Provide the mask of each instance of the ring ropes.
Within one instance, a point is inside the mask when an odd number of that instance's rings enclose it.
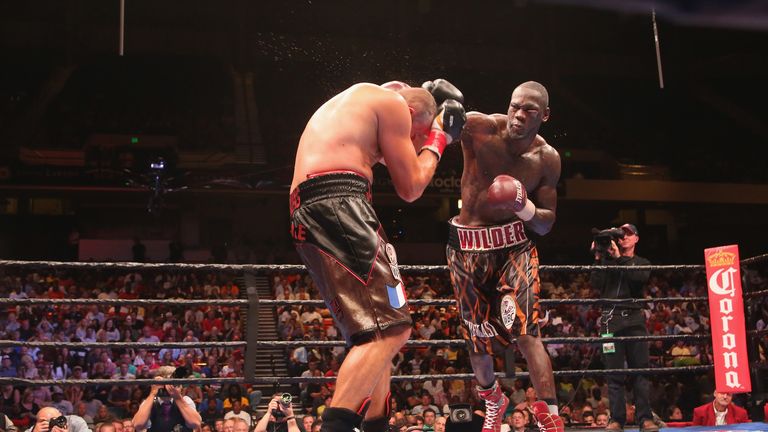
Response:
[[[113,348],[186,348],[219,347],[227,348],[313,346],[326,347],[345,346],[345,341],[258,341],[254,331],[249,331],[248,341],[219,342],[32,342],[0,340],[0,348],[18,346],[30,347]],[[279,271],[292,272],[306,272],[304,265],[197,264],[175,263],[142,263],[124,262],[116,263],[0,260],[0,267],[104,269],[204,270],[235,271],[258,273]],[[324,305],[323,300],[285,300],[231,299],[227,300],[93,299],[8,299],[0,299],[0,305],[17,305],[21,306],[77,304],[90,305],[155,305],[192,306],[196,305],[252,307],[260,305]],[[335,381],[335,377],[278,377],[260,376],[244,373],[245,377],[223,378],[141,379],[130,380],[134,384],[215,384],[234,383],[267,384],[319,383]],[[555,376],[647,375],[652,374],[695,373],[713,370],[713,365],[651,368],[552,371]],[[664,335],[597,337],[559,337],[541,338],[543,343],[572,343],[577,344],[625,341],[696,340],[710,338],[707,334],[695,335]],[[587,271],[704,270],[704,265],[660,265],[626,266],[570,265],[541,265],[540,271],[564,272]],[[644,299],[541,299],[541,305],[575,304],[625,304],[640,303],[706,301],[708,297],[669,297]],[[33,380],[0,376],[0,385],[21,385],[33,387],[56,385],[123,385],[126,380],[112,379],[53,380]],[[417,381],[435,379],[474,379],[474,373],[458,374],[404,375],[392,376],[392,381]],[[467,344],[463,339],[447,340],[412,340],[406,342],[405,346],[459,346]],[[414,273],[446,272],[448,266],[420,265],[400,265],[400,271]],[[408,304],[414,306],[455,306],[454,299],[409,299]],[[742,266],[768,259],[768,253],[739,261]],[[745,298],[766,296],[768,290],[744,293]],[[747,331],[750,336],[761,336],[768,333],[767,329]],[[529,372],[515,372],[514,377],[527,377]],[[509,377],[508,373],[498,372],[497,377]]]

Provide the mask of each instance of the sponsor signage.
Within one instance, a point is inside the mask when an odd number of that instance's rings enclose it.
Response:
[[[716,385],[716,391],[726,393],[738,393],[751,391],[751,384],[747,351],[743,300],[740,273],[740,264],[737,244],[704,250],[707,277]]]

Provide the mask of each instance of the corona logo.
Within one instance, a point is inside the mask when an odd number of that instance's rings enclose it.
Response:
[[[735,263],[736,255],[733,253],[721,251],[712,254],[707,257],[707,260],[710,266],[714,267],[718,267],[731,266]]]
[[[733,297],[736,285],[734,280],[738,275],[738,270],[732,267],[725,269],[718,269],[709,277],[709,287],[712,292],[718,295],[728,295]]]

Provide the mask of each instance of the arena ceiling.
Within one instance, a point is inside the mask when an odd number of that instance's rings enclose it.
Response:
[[[240,65],[269,61],[316,61],[356,69],[361,76],[371,69],[408,71],[408,67],[487,69],[523,69],[546,74],[594,74],[618,76],[656,76],[656,66],[651,11],[658,8],[659,34],[663,64],[675,70],[677,62],[700,68],[699,72],[749,76],[758,72],[753,66],[763,59],[768,27],[768,6],[758,1],[611,1],[603,0],[497,1],[378,0],[361,2],[353,0],[264,2],[247,0],[208,1],[204,0],[125,0],[125,55],[152,53],[214,55]],[[117,53],[120,30],[120,0],[34,0],[26,2],[2,2],[0,49],[14,51],[44,51],[53,56],[68,56],[74,59],[88,55]],[[426,59],[437,61],[422,67]]]
[[[712,159],[739,158],[738,151],[719,155],[724,140],[736,139],[747,154],[768,160],[764,143],[768,138],[768,110],[762,102],[768,95],[764,77],[768,75],[768,6],[757,0],[656,1],[640,0],[461,1],[457,0],[313,0],[270,2],[247,0],[125,0],[124,58],[184,56],[215,59],[239,69],[260,71],[265,90],[283,91],[291,106],[261,107],[266,111],[284,110],[293,117],[285,129],[274,132],[277,137],[300,128],[312,110],[331,94],[357,81],[383,82],[394,78],[415,82],[442,76],[449,78],[464,90],[469,108],[487,112],[503,111],[512,87],[523,80],[534,79],[545,83],[553,94],[553,119],[545,131],[552,140],[579,129],[579,142],[597,134],[614,149],[644,161],[665,163],[665,157],[652,156],[672,149],[676,161],[693,152],[712,152]],[[120,0],[35,0],[0,3],[0,51],[6,71],[31,61],[64,64],[118,56],[120,28]],[[657,10],[659,62],[657,56],[652,19],[652,9]],[[658,76],[662,65],[664,89]],[[573,144],[567,140],[561,141],[562,148]],[[644,155],[635,155],[640,148],[647,150]]]

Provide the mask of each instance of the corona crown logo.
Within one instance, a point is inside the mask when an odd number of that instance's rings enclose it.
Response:
[[[717,267],[730,266],[734,264],[736,255],[733,253],[719,251],[712,254],[707,257],[707,261],[709,262],[710,266]]]

